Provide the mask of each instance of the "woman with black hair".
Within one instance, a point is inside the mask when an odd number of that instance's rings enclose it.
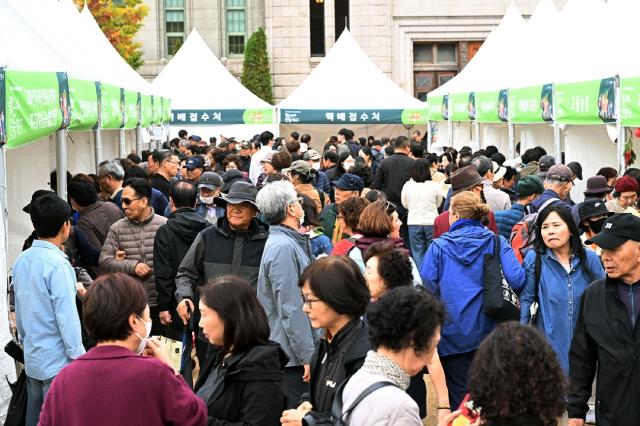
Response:
[[[355,164],[347,171],[350,173],[360,177],[363,179],[365,189],[370,187],[372,183],[372,174],[370,166],[366,162],[363,158],[359,156],[355,158]]]
[[[605,277],[605,272],[596,253],[584,247],[580,238],[580,233],[572,217],[569,209],[561,203],[555,203],[540,212],[536,224],[535,250],[528,251],[523,263],[527,275],[526,284],[521,296],[521,323],[526,324],[531,322],[531,305],[537,306],[537,311],[533,323],[547,338],[557,355],[563,370],[568,374],[568,355],[578,315],[578,309],[582,295],[588,285],[594,281]]]
[[[495,330],[484,340],[477,351],[471,366],[469,379],[470,397],[475,407],[480,408],[480,424],[487,426],[556,426],[558,418],[562,416],[565,405],[564,399],[567,383],[553,350],[537,330],[512,322],[507,322],[497,326]]]
[[[199,324],[207,340],[212,346],[208,354],[207,362],[201,371],[194,390],[206,403],[210,425],[231,424],[254,425],[278,425],[281,412],[284,406],[284,395],[282,387],[283,369],[289,359],[278,344],[268,340],[270,331],[265,311],[257,299],[254,290],[248,282],[241,278],[233,276],[223,276],[215,280],[203,288],[200,293],[199,309],[201,316]]]
[[[324,336],[320,341],[311,359],[311,370],[310,393],[303,396],[304,403],[294,410],[287,410],[282,414],[281,423],[287,426],[301,425],[303,417],[309,425],[312,419],[326,418],[331,409],[335,393],[340,385],[360,369],[370,348],[367,328],[361,319],[369,303],[370,294],[359,268],[351,259],[343,256],[332,256],[319,259],[306,269],[299,282],[301,289],[305,312],[313,328],[324,330]]]
[[[319,220],[315,202],[308,196],[298,192],[298,194],[302,199],[302,208],[304,212],[304,220],[299,229],[299,232],[309,236],[310,241],[313,254],[315,258],[325,255],[325,256],[331,254],[333,247],[331,241],[324,233],[323,229]]]
[[[409,387],[410,378],[422,371],[435,355],[445,314],[443,305],[428,293],[409,287],[399,287],[389,291],[374,304],[370,305],[367,315],[368,319],[370,343],[376,350],[368,353],[362,367],[346,384],[341,395],[342,401],[344,423],[349,426],[380,425],[388,425],[419,426],[423,425],[416,402],[404,391]],[[355,400],[370,386],[380,382],[390,383],[370,393],[359,404],[354,405]]]

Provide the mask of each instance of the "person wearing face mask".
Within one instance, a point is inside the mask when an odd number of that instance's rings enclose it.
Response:
[[[309,391],[310,363],[314,348],[312,329],[303,311],[303,305],[298,288],[299,279],[303,272],[312,262],[313,254],[309,236],[300,234],[297,229],[304,223],[304,212],[301,202],[292,184],[286,181],[278,181],[267,184],[257,195],[256,202],[265,221],[270,225],[269,234],[260,263],[257,291],[258,298],[266,311],[271,331],[270,339],[279,343],[289,358],[289,362],[285,368],[283,384],[286,400],[286,408],[297,408],[301,394]]]
[[[51,426],[110,425],[139,424],[200,426],[206,424],[207,414],[205,404],[173,369],[162,344],[150,338],[151,321],[146,291],[140,282],[123,273],[102,275],[88,289],[83,305],[83,317],[85,326],[91,337],[97,341],[97,345],[61,371],[51,385],[41,413],[39,425]]]
[[[321,168],[321,161],[322,157],[319,152],[313,149],[311,149],[303,154],[303,160],[308,162],[312,169],[316,170],[316,176],[314,180],[313,185],[318,191],[322,191],[328,194],[331,192],[331,184],[329,178],[325,172]]]
[[[604,201],[600,200],[587,200],[577,205],[579,229],[583,231],[581,236],[581,240],[585,245],[595,251],[600,257],[602,250],[595,244],[587,245],[586,241],[591,239],[602,230],[602,226],[609,216],[613,215],[614,213],[608,211]]]
[[[224,216],[224,209],[216,206],[214,202],[215,197],[220,195],[220,192],[224,182],[221,176],[214,172],[205,172],[199,178],[197,188],[199,192],[198,197],[198,201],[196,205],[196,212],[202,216],[207,222],[215,226],[217,225],[218,220]]]
[[[248,182],[235,182],[225,197],[217,196],[214,200],[215,204],[225,210],[225,215],[219,219],[216,225],[207,228],[198,234],[178,268],[175,281],[176,285],[175,297],[178,302],[177,311],[182,323],[186,325],[190,317],[188,307],[195,315],[195,324],[199,319],[199,314],[194,303],[197,299],[201,287],[211,281],[223,275],[232,274],[247,280],[255,289],[257,285],[260,262],[269,233],[268,227],[256,217],[259,210],[256,203],[257,188]],[[206,341],[200,335],[196,345],[196,350],[202,366],[206,355]]]
[[[579,231],[568,209],[560,203],[554,203],[540,212],[536,224],[536,238],[534,242],[535,250],[529,251],[525,257],[523,265],[527,273],[526,284],[520,296],[521,308],[521,323],[526,324],[532,322],[547,338],[557,355],[565,374],[569,374],[569,351],[576,324],[581,297],[586,288],[594,281],[604,278],[605,274],[599,258],[595,252],[585,247],[579,237]],[[538,307],[533,321],[531,317],[531,306],[535,303]]]

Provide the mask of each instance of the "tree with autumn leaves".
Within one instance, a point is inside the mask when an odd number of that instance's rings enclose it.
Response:
[[[134,37],[141,27],[143,22],[144,17],[148,14],[148,6],[141,0],[121,0],[117,2],[112,0],[74,0],[79,9],[86,5],[89,9],[103,32],[107,38],[125,61],[135,69],[139,68],[143,63],[142,57],[143,53],[141,43],[134,41]]]

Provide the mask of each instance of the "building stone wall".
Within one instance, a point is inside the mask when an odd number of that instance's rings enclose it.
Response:
[[[350,0],[350,30],[362,48],[382,71],[407,92],[414,94],[414,72],[413,47],[415,42],[459,42],[460,67],[466,65],[467,41],[483,41],[498,24],[510,2],[502,0]],[[310,30],[309,3],[305,0],[246,0],[246,39],[260,26],[265,27],[276,103],[282,100],[294,90],[323,58],[310,55]],[[227,57],[224,0],[185,0],[185,38],[193,28],[197,28],[211,49],[238,79],[242,71],[242,57]],[[138,36],[143,45],[145,65],[138,71],[150,81],[159,73],[170,58],[167,58],[164,28],[164,0],[145,0],[149,7],[149,13]],[[325,53],[335,44],[334,8],[336,0],[324,0],[325,20]],[[533,13],[538,0],[515,0],[516,5],[525,18]],[[344,64],[350,71],[357,72],[357,65]],[[553,0],[560,9],[567,0]]]

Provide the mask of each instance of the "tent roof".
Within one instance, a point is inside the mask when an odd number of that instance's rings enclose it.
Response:
[[[307,78],[285,99],[277,106],[282,109],[396,109],[425,108],[424,103],[418,100],[399,87],[375,65],[357,43],[349,31],[345,29],[333,47]]]
[[[226,69],[207,45],[195,28],[176,54],[155,79],[152,84],[152,88],[157,92],[172,99],[172,109],[268,109],[274,107],[259,98],[247,89]]]

